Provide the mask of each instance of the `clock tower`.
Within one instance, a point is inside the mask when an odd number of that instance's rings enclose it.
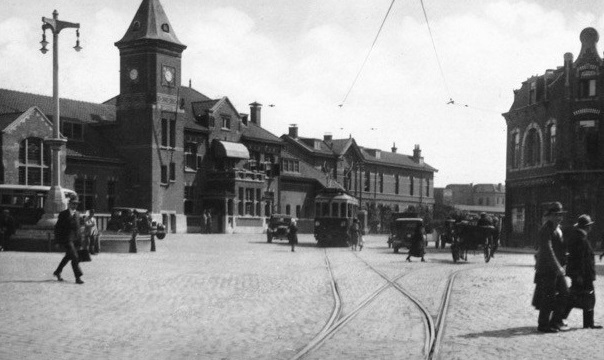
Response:
[[[111,140],[113,141],[128,164],[125,185],[129,190],[125,199],[120,199],[121,205],[134,206],[150,209],[155,216],[170,214],[175,216],[184,214],[182,200],[184,190],[182,170],[183,156],[184,112],[179,105],[179,90],[181,82],[181,55],[186,46],[179,41],[169,21],[159,0],[143,0],[124,36],[114,44],[120,51],[120,92],[116,102],[117,124]],[[176,223],[176,219],[169,219],[170,223]]]

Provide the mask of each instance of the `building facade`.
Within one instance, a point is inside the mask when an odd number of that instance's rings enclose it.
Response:
[[[250,114],[240,114],[227,97],[212,99],[189,87],[181,86],[181,58],[186,46],[180,42],[161,5],[158,0],[143,0],[124,36],[115,43],[120,55],[120,93],[101,105],[61,98],[61,134],[67,141],[66,149],[62,154],[63,173],[62,186],[75,190],[83,200],[82,207],[107,213],[113,206],[127,206],[149,209],[155,219],[165,224],[170,232],[199,231],[202,211],[211,211],[213,232],[263,232],[264,217],[273,211],[277,184],[270,171],[272,164],[278,164],[282,146],[282,140],[261,127],[261,104],[250,103]],[[54,106],[50,97],[1,89],[0,94],[0,124],[2,132],[2,183],[30,186],[50,184],[51,163],[45,139],[52,138],[52,117]]]
[[[514,93],[514,101],[509,111],[503,114],[507,125],[506,206],[506,217],[505,230],[510,241],[520,245],[533,245],[541,223],[544,210],[551,202],[560,201],[568,212],[565,225],[572,225],[579,215],[585,213],[595,219],[594,230],[589,234],[592,241],[602,236],[604,209],[601,205],[604,200],[604,128],[602,122],[604,79],[602,59],[596,48],[599,36],[594,28],[586,28],[580,33],[581,50],[575,60],[572,53],[564,53],[562,65],[554,69],[548,69],[542,75],[529,77]]]
[[[395,146],[389,151],[367,148],[358,145],[352,137],[345,139],[333,139],[331,135],[325,135],[323,139],[300,137],[297,126],[291,126],[288,133],[281,137],[284,141],[286,150],[292,157],[312,166],[322,177],[327,184],[337,184],[359,199],[361,209],[367,210],[374,231],[386,228],[392,212],[404,211],[411,207],[418,209],[422,208],[430,212],[434,204],[434,175],[437,170],[424,162],[419,145],[415,145],[413,155],[398,154]],[[314,209],[309,209],[303,204],[294,204],[308,210],[304,214],[314,212]],[[288,167],[284,163],[283,170]],[[284,155],[283,161],[287,160]]]
[[[181,86],[182,57],[187,47],[181,42],[158,0],[143,0],[122,38],[114,44],[119,51],[119,93],[101,104],[61,98],[61,136],[67,140],[65,150],[61,152],[62,169],[53,169],[46,140],[52,138],[54,105],[51,97],[0,88],[0,137],[2,157],[0,183],[29,187],[50,185],[51,171],[63,172],[61,186],[75,190],[81,198],[83,210],[95,209],[97,213],[108,213],[115,205],[149,209],[154,219],[164,224],[170,233],[199,232],[202,228],[202,214],[209,210],[212,218],[212,232],[223,233],[242,232],[251,233],[264,231],[267,217],[274,213],[286,213],[306,220],[305,231],[312,231],[315,195],[325,187],[343,187],[359,198],[364,208],[402,211],[410,206],[429,207],[434,203],[433,184],[435,169],[424,163],[418,145],[413,156],[397,154],[395,146],[390,153],[358,146],[353,138],[337,140],[327,137],[323,139],[299,138],[296,127],[280,138],[262,128],[262,104],[252,101],[248,113],[241,113],[226,96],[215,100],[188,86]]]

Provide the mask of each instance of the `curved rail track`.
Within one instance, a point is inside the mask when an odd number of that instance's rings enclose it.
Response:
[[[398,280],[419,270],[425,270],[425,268],[407,271],[390,278],[383,272],[377,269],[356,253],[352,253],[370,269],[384,279],[386,283],[369,295],[356,307],[346,315],[342,317],[342,299],[327,251],[324,249],[325,262],[329,273],[334,304],[330,317],[324,326],[309,343],[295,354],[292,360],[297,360],[303,358],[319,348],[371,303],[383,292],[390,287],[394,288],[412,302],[422,314],[425,331],[424,355],[427,360],[438,360],[440,344],[444,327],[454,280],[458,273],[481,266],[475,266],[454,271],[448,275],[446,285],[435,321],[425,305],[410,292],[399,284]]]

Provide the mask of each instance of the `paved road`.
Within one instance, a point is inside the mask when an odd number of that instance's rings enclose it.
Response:
[[[572,331],[555,334],[536,333],[536,311],[531,308],[533,261],[531,254],[499,254],[487,265],[479,253],[469,256],[467,263],[453,264],[448,250],[430,250],[426,263],[405,262],[405,254],[394,254],[387,248],[383,237],[368,237],[366,249],[355,254],[345,248],[318,249],[309,235],[302,235],[300,245],[293,254],[285,242],[266,243],[262,235],[177,235],[158,242],[156,253],[122,254],[103,253],[83,265],[85,285],[76,285],[70,268],[65,268],[63,284],[54,280],[52,274],[62,254],[6,252],[0,253],[0,359],[291,359],[324,328],[335,306],[326,259],[330,262],[341,295],[343,316],[349,314],[387,282],[369,268],[368,264],[392,277],[404,275],[396,281],[420,300],[434,317],[438,314],[448,275],[460,269],[454,284],[439,353],[441,359],[602,359],[604,330],[581,330],[581,310],[574,310],[569,319]],[[307,357],[311,359],[420,359],[425,338],[420,312],[401,293],[389,286],[347,324]],[[596,304],[596,322],[604,323],[604,300]],[[604,279],[596,282],[597,295],[604,294]],[[604,266],[598,263],[598,275],[604,275]]]

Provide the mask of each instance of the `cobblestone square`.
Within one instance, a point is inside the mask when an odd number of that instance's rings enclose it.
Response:
[[[1,252],[0,261],[0,359],[292,359],[301,357],[316,359],[425,359],[425,333],[421,315],[416,306],[369,267],[381,271],[423,303],[432,317],[437,318],[449,274],[457,270],[442,333],[437,334],[439,359],[560,359],[599,358],[604,351],[603,330],[582,330],[581,310],[574,310],[569,319],[571,331],[555,334],[536,333],[537,312],[529,305],[533,289],[533,259],[530,253],[500,253],[486,265],[480,253],[470,254],[467,262],[454,264],[449,251],[429,249],[425,263],[405,261],[405,254],[394,254],[387,248],[385,236],[369,236],[364,251],[353,253],[347,248],[317,248],[311,235],[300,235],[300,245],[293,254],[285,240],[268,244],[262,235],[190,235],[172,235],[157,243],[157,251],[132,254],[102,253],[83,265],[85,285],[76,285],[69,266],[63,271],[64,282],[57,282],[52,274],[63,254],[55,253]],[[326,328],[335,306],[327,257],[343,305],[335,322],[351,317],[337,329]],[[334,331],[316,348],[300,356],[301,350],[325,330]],[[598,296],[595,322],[604,323],[604,307]],[[596,280],[596,295],[604,294],[604,283]],[[598,274],[602,277],[603,265],[597,262]]]

